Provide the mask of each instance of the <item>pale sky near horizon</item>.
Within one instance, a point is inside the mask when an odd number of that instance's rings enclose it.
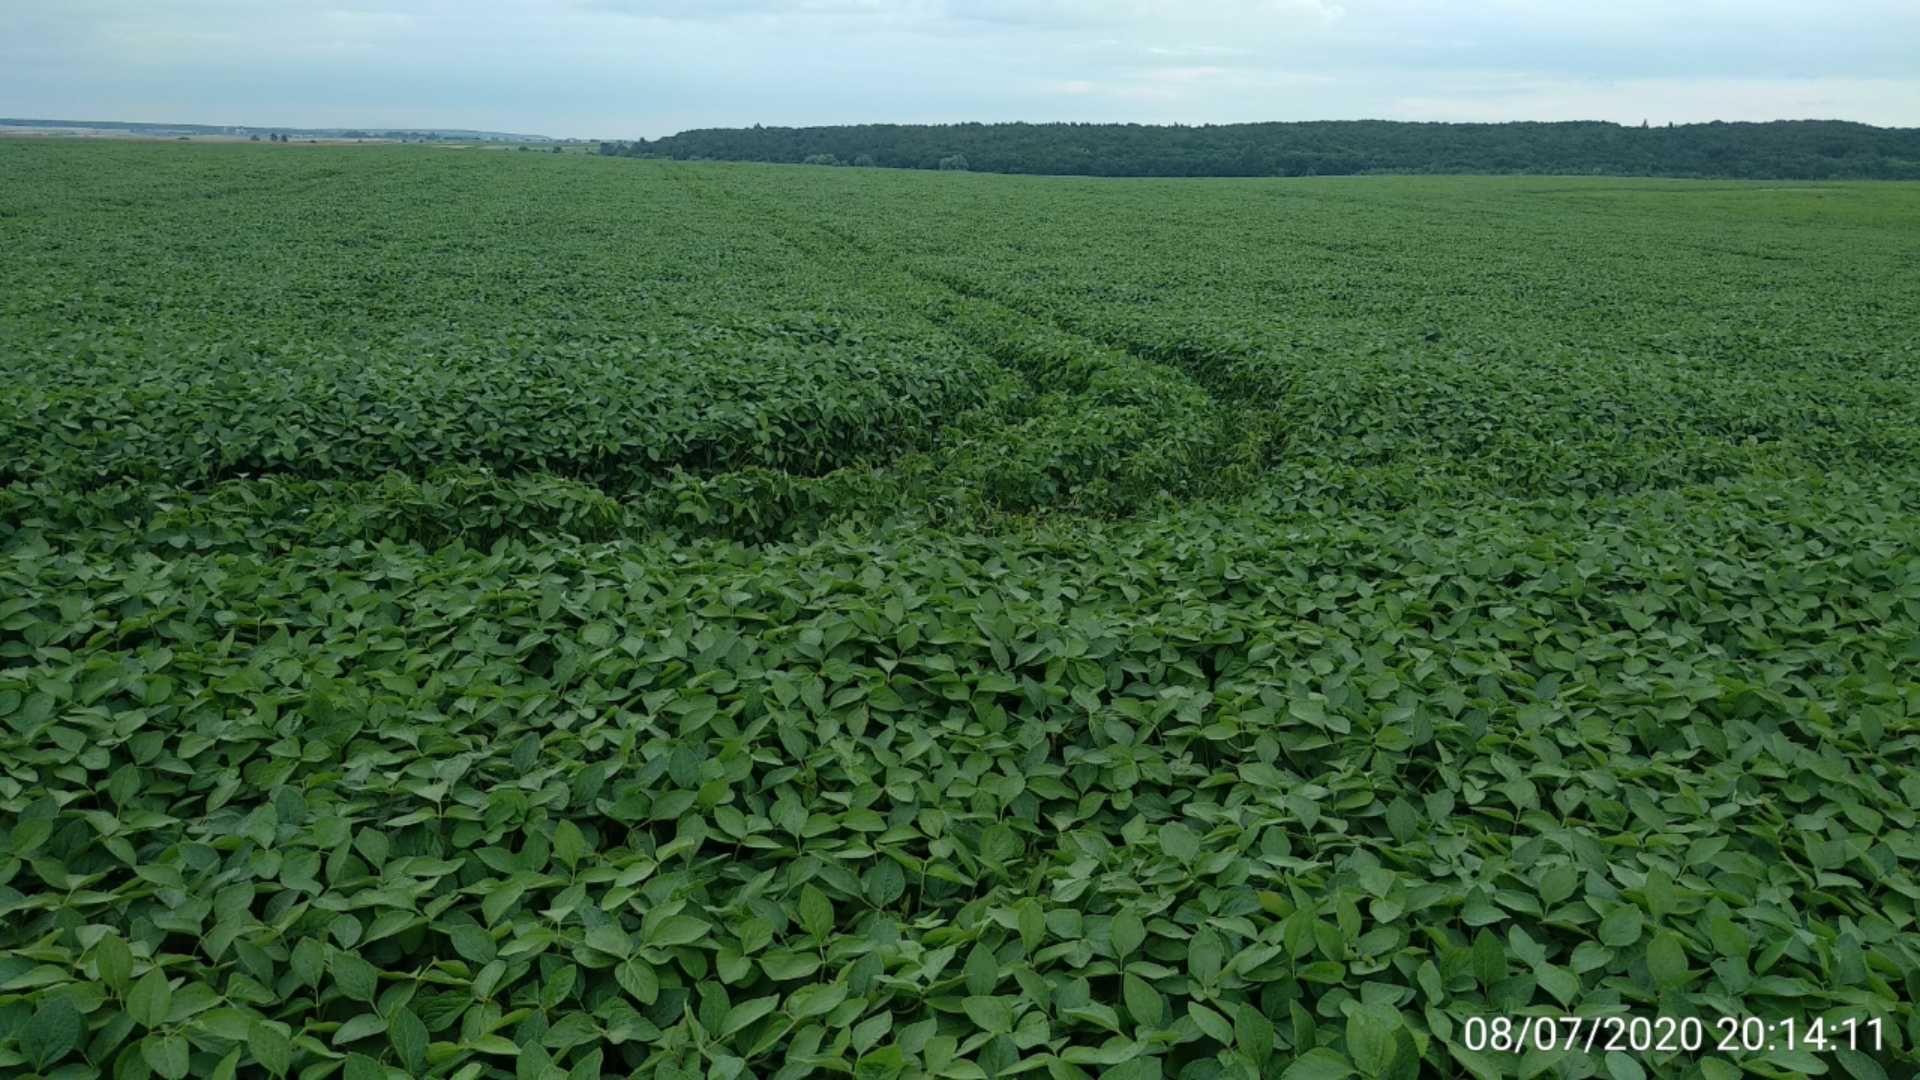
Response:
[[[320,127],[454,127],[581,137],[654,137],[693,127],[888,122],[1048,120],[1210,123],[1305,119],[1706,121],[1821,118],[1920,127],[1920,0],[1600,0],[569,0],[0,0],[0,116]]]

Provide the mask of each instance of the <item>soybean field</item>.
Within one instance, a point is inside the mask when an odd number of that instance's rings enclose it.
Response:
[[[1908,1076],[1920,1060],[1920,185],[1506,177],[1120,180],[638,160],[420,147],[32,143],[0,140],[0,1073],[12,1076],[395,1078],[1383,1078]],[[1489,1018],[1694,1018],[1706,1045],[1490,1045]],[[1762,1041],[1721,1046],[1724,1018],[1769,1024]]]

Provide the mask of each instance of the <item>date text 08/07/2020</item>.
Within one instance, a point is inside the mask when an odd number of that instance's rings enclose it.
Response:
[[[1619,1015],[1600,1017],[1545,1016],[1473,1017],[1464,1022],[1463,1040],[1467,1050],[1520,1054],[1532,1050],[1578,1050],[1586,1052],[1764,1052],[1778,1050],[1837,1050],[1880,1051],[1884,1045],[1883,1021],[1877,1017],[1850,1017],[1768,1020],[1754,1016],[1717,1018]]]

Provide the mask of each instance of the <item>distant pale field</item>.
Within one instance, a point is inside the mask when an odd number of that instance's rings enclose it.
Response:
[[[77,139],[139,141],[177,141],[177,137],[127,130],[72,128],[21,127],[0,125],[0,137],[11,138]],[[226,135],[193,135],[191,140],[205,142],[247,142],[246,137]]]
[[[182,141],[219,144],[244,143],[255,141],[247,136],[222,134],[165,135],[133,130],[21,127],[0,125],[0,138],[63,140],[68,139],[139,142],[177,142]],[[324,145],[397,144],[399,140],[383,139],[328,139],[312,140],[301,138],[286,145],[305,145],[314,142]]]
[[[0,125],[0,138],[15,138],[60,140],[71,139],[177,143],[182,141],[221,144],[267,142],[264,137],[257,140],[246,134],[191,133],[186,135],[165,134],[133,129],[55,128]],[[359,145],[401,145],[409,140],[379,137],[355,138],[321,138],[293,137],[286,145],[354,146]],[[476,146],[513,149],[520,145],[547,149],[552,143],[505,144],[488,142],[465,142],[443,139],[429,144],[443,148],[466,149]],[[584,144],[561,144],[569,152],[579,152],[589,148]]]
[[[1096,180],[345,148],[10,138],[0,145],[0,1070],[60,1075],[1096,1077],[1905,1076],[1920,1038],[1920,186],[1508,177]],[[1691,1017],[1702,1048],[1517,1049],[1488,1042],[1489,1016]],[[1795,1023],[1800,1045],[1726,1046],[1725,1018]],[[1804,1043],[1816,1017],[1851,1033]]]

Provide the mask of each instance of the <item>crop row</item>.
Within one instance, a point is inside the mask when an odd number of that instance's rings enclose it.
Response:
[[[417,475],[444,464],[471,464],[512,472],[541,471],[625,490],[674,468],[706,473],[757,465],[809,476],[925,445],[947,418],[979,403],[980,367],[960,354],[927,355],[926,349],[815,347],[716,336],[670,349],[567,349],[534,356],[206,358],[138,363],[48,365],[10,384],[0,399],[0,454],[14,478],[62,477],[81,483],[123,479],[194,485],[244,474],[360,478],[395,471]]]

